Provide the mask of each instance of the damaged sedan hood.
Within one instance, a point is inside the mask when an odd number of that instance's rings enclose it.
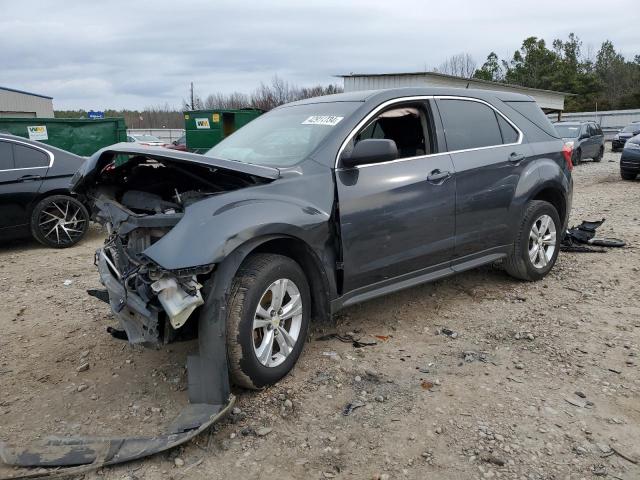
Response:
[[[251,176],[270,180],[274,180],[280,177],[280,171],[276,168],[206,156],[192,153],[166,149],[161,147],[150,147],[138,146],[128,142],[115,144],[100,150],[90,157],[75,174],[71,182],[73,192],[82,193],[93,184],[103,168],[115,160],[117,156],[128,155],[139,155],[160,161],[168,161],[178,164],[194,164],[204,167],[242,173]]]

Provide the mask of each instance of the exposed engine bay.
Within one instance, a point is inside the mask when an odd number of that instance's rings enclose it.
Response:
[[[117,315],[130,343],[140,343],[151,345],[171,342],[175,337],[176,331],[184,326],[195,310],[204,303],[201,280],[212,272],[214,265],[203,265],[180,270],[165,270],[145,255],[145,250],[163,238],[182,218],[186,209],[194,203],[211,196],[264,182],[264,180],[245,174],[197,164],[181,164],[168,159],[160,159],[137,155],[123,158],[122,155],[102,168],[94,186],[84,194],[93,200],[95,220],[105,226],[108,236],[103,247],[96,252],[95,262],[99,269],[101,280],[107,289],[112,310]]]

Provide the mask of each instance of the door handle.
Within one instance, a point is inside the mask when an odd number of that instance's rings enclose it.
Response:
[[[42,177],[38,175],[24,175],[18,178],[19,181],[31,181],[40,180]]]
[[[427,182],[438,185],[442,184],[446,180],[451,177],[451,173],[448,171],[441,171],[438,169],[434,169],[427,177]]]
[[[518,163],[525,159],[525,155],[520,153],[514,152],[512,152],[509,156],[509,161],[513,163]]]

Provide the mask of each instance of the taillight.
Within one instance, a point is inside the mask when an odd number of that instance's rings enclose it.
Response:
[[[567,167],[570,172],[573,170],[573,164],[572,160],[573,146],[568,144],[564,144],[562,148],[562,153],[564,157]]]

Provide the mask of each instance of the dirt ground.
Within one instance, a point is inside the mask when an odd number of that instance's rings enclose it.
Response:
[[[640,479],[640,307],[638,300],[640,260],[640,181],[626,182],[619,178],[618,154],[608,153],[600,164],[587,162],[574,169],[575,188],[572,222],[607,217],[600,234],[626,239],[628,247],[600,253],[562,253],[551,275],[536,284],[514,281],[497,268],[487,267],[349,308],[337,317],[337,326],[316,328],[294,372],[276,386],[260,392],[236,391],[238,402],[234,414],[184,447],[140,461],[87,474],[86,479],[286,479],[290,478],[417,479]],[[48,250],[31,241],[0,245],[0,439],[18,443],[54,434],[153,434],[170,421],[187,401],[185,360],[195,343],[174,344],[157,351],[135,348],[106,334],[105,326],[115,325],[107,306],[86,295],[86,288],[100,288],[92,254],[102,241],[102,233],[95,228],[81,244],[71,250]],[[337,340],[317,341],[322,334],[335,330],[378,341],[376,345],[358,349]],[[20,472],[0,465],[0,477]],[[348,403],[361,406],[346,416],[342,412]],[[441,328],[451,329],[455,335],[441,334]]]

